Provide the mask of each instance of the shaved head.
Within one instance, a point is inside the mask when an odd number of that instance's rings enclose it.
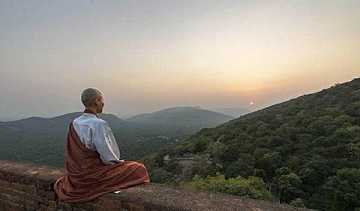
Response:
[[[81,96],[81,100],[84,106],[87,107],[91,106],[94,101],[95,101],[96,97],[101,96],[103,96],[103,93],[99,90],[95,88],[88,88],[84,90],[83,89]]]

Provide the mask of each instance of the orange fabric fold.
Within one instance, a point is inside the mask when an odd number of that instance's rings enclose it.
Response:
[[[54,190],[56,193],[59,201],[68,202],[83,202],[90,201],[106,193],[142,184],[150,183],[149,175],[144,164],[134,161],[124,161],[124,162],[111,165],[105,165],[101,160],[98,152],[88,149],[81,141],[71,122],[70,124],[67,137],[67,141],[65,153],[65,175],[57,179],[54,185]]]

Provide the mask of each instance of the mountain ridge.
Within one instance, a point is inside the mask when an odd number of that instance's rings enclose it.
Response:
[[[73,112],[48,118],[38,117],[31,117],[23,119],[6,122],[0,122],[0,142],[3,146],[0,150],[0,159],[31,160],[38,163],[60,166],[63,166],[64,146],[69,123],[76,117],[81,115],[83,112]],[[133,123],[122,119],[113,114],[105,113],[98,114],[101,118],[108,122],[118,143],[123,159],[138,159],[146,154],[157,150],[164,145],[171,144],[181,140],[204,127],[208,127],[222,123],[227,120],[214,118],[209,111],[207,118],[202,118],[194,120],[194,124],[187,124],[187,122],[192,122],[193,118],[186,121],[166,124],[167,125]]]

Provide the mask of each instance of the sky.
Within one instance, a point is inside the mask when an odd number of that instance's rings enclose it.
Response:
[[[112,0],[103,1],[97,0],[42,0],[0,0],[0,87],[1,93],[0,120],[39,116],[49,117],[84,110],[80,100],[81,91],[91,86],[100,89],[105,95],[104,112],[125,116],[176,106],[199,106],[205,108],[244,108],[255,110],[335,85],[360,76],[360,0],[265,0],[261,1],[221,0]]]

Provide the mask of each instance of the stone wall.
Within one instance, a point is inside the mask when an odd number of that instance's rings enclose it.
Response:
[[[31,163],[21,163],[13,161],[3,160],[0,163],[0,211],[32,211],[39,210],[48,211],[52,210],[65,211],[104,211],[118,210],[123,211],[153,211],[157,210],[161,211],[165,210],[170,211],[205,210],[214,211],[229,210],[230,211],[242,210],[263,211],[300,210],[286,205],[275,204],[264,201],[247,199],[225,194],[218,194],[196,191],[185,190],[154,183],[140,185],[123,190],[119,193],[108,193],[90,202],[82,203],[59,203],[56,199],[56,195],[53,189],[53,184],[57,178],[63,175],[63,169],[57,169],[52,167],[41,165],[35,165]]]

